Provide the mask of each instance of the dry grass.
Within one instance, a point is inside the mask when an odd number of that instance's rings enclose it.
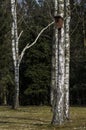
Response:
[[[51,108],[46,106],[36,107],[38,106],[30,107],[32,106],[24,107],[20,107],[19,109],[15,110],[13,110],[9,107],[5,107],[1,106],[0,109],[0,130],[86,130],[86,108],[84,107],[85,108],[78,107],[74,107],[70,109],[70,116],[71,118],[69,122],[67,122],[61,126],[52,126],[51,123],[52,115]]]

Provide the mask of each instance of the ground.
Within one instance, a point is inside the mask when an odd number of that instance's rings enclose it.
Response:
[[[65,122],[62,126],[52,126],[51,123],[52,115],[51,108],[48,106],[33,106],[21,107],[16,110],[12,110],[10,107],[2,106],[0,108],[0,130],[86,130],[86,107],[71,107],[70,110],[70,120],[69,122]]]

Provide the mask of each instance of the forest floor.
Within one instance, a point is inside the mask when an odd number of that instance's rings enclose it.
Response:
[[[21,107],[16,110],[13,110],[9,107],[4,106],[0,106],[0,130],[86,130],[86,107],[71,107],[70,110],[70,121],[64,123],[63,125],[59,126],[52,126],[51,123],[52,115],[51,108],[47,106],[33,106]]]

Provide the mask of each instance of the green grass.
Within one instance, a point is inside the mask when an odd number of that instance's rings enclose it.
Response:
[[[86,107],[74,107],[70,108],[70,120],[69,122],[65,122],[62,126],[52,126],[51,123],[52,115],[51,108],[46,106],[40,106],[42,107],[35,106],[21,107],[16,110],[12,110],[10,107],[6,107],[2,106],[0,108],[0,130],[86,130]]]

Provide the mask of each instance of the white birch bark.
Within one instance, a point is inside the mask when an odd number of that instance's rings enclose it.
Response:
[[[15,2],[14,0],[11,0],[11,6],[12,20],[12,25],[11,29],[12,41],[12,52],[13,56],[14,66],[16,66],[16,51],[15,38],[15,30],[14,32],[15,28],[15,21],[14,23],[15,19],[14,14],[15,8],[15,4],[14,6]]]
[[[53,111],[53,115],[52,124],[56,124],[54,125],[58,124],[58,125],[62,124],[64,120],[63,115],[64,117],[64,28],[60,29],[62,30],[58,30],[58,33],[56,30],[56,35],[55,33],[56,39],[57,39],[55,44],[56,44],[55,59],[56,59],[55,64],[55,77],[56,75],[55,79],[56,77],[55,81],[56,85],[55,83],[56,86],[53,88],[55,89],[53,93],[54,93],[54,100],[53,98],[54,102],[53,100],[54,103],[53,108],[54,106]],[[64,17],[64,1],[60,0],[58,1],[57,1],[58,3],[58,5],[57,10],[55,7],[56,11],[58,10],[57,14],[63,17]],[[56,0],[55,0],[55,4],[56,2]]]
[[[59,55],[59,62],[58,60],[59,65],[58,74],[59,82],[58,80],[59,84],[59,95],[58,93],[59,97],[59,102],[58,105],[59,103],[59,108],[58,108],[60,112],[59,115],[60,113],[59,117],[60,115],[60,123],[61,125],[64,120],[64,68],[65,62],[64,47],[64,25],[61,29],[61,32],[57,32],[59,33],[59,52],[58,57]],[[64,1],[63,0],[59,0],[59,15],[63,17],[64,19]]]
[[[14,70],[15,76],[15,90],[13,107],[14,108],[16,109],[19,105],[19,67],[18,52],[18,36],[17,21],[16,6],[16,1],[15,0],[11,0],[11,6],[12,20],[12,48],[13,58],[14,64],[14,68],[15,72]]]
[[[55,7],[54,12],[54,16],[57,16],[58,14],[58,3],[59,5],[58,0],[54,0],[54,9]]]
[[[70,43],[69,32],[70,18],[70,10],[69,6],[70,8],[69,0],[66,0],[65,10],[66,12],[65,29],[65,85],[64,83],[65,88],[65,92],[64,96],[65,94],[64,99],[64,117],[65,119],[69,119],[69,69],[70,63],[69,65],[70,61]]]

